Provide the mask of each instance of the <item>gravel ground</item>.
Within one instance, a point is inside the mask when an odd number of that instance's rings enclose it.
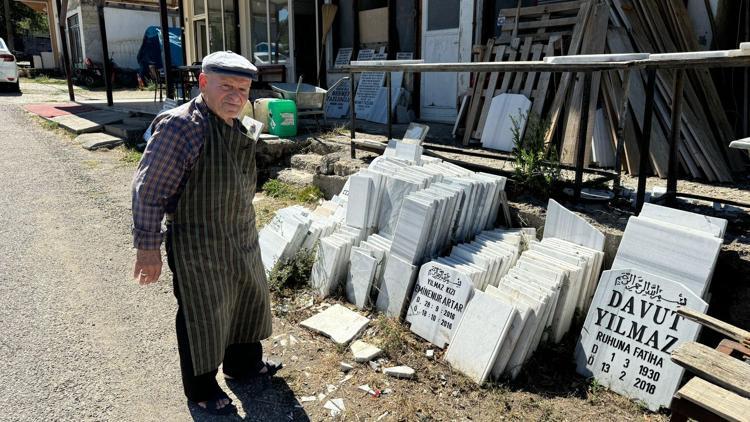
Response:
[[[159,283],[143,289],[130,278],[135,253],[131,247],[129,185],[134,165],[121,162],[122,151],[88,152],[75,145],[69,136],[45,130],[16,105],[10,105],[0,96],[0,116],[2,120],[0,186],[0,312],[0,409],[0,420],[138,420],[185,420],[202,418],[187,406],[182,394],[174,329],[175,301],[171,293],[168,270]],[[294,397],[281,379],[272,384],[226,389],[249,420],[287,420],[290,413],[296,420],[305,419],[303,412],[295,407]]]

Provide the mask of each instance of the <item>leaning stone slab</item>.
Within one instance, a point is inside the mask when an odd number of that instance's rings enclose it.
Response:
[[[367,326],[370,320],[356,312],[352,311],[341,305],[337,304],[299,323],[304,327],[316,332],[320,333],[332,339],[337,345],[346,345],[359,335]]]
[[[605,238],[603,233],[602,233],[578,215],[567,209],[551,198],[548,204],[543,236],[544,238],[551,237],[558,238],[564,240],[599,251],[603,251]]]
[[[354,356],[355,362],[359,363],[363,363],[368,362],[376,358],[382,354],[382,350],[375,346],[365,342],[361,340],[356,340],[358,341],[353,342],[350,348]]]
[[[586,377],[594,377],[602,385],[624,396],[643,401],[651,411],[657,411],[661,406],[668,407],[683,375],[683,368],[670,360],[670,354],[679,345],[696,339],[700,326],[676,313],[676,309],[683,306],[704,313],[708,305],[686,285],[636,269],[627,268],[607,271],[603,273],[586,318],[576,350],[577,372]]]
[[[77,134],[95,132],[101,131],[104,125],[120,122],[128,115],[122,113],[104,110],[98,110],[84,113],[66,115],[55,117],[49,120],[57,123],[60,126],[68,130]]]
[[[121,138],[104,133],[87,133],[79,135],[75,139],[76,142],[80,143],[83,148],[89,150],[95,150],[103,148],[112,148],[123,144],[124,142]]]

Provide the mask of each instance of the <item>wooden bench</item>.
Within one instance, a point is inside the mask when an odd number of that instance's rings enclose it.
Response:
[[[678,309],[679,314],[730,337],[733,340],[725,339],[714,349],[698,343],[692,342],[682,344],[672,352],[671,360],[687,369],[696,375],[674,395],[671,405],[672,414],[671,421],[678,422],[686,421],[690,418],[700,421],[750,421],[750,364],[744,361],[750,356],[750,333],[719,320],[689,309]]]

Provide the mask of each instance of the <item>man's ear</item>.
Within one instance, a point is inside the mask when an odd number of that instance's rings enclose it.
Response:
[[[203,92],[208,82],[207,77],[208,76],[204,73],[202,71],[199,75],[198,79],[199,85],[199,89]]]

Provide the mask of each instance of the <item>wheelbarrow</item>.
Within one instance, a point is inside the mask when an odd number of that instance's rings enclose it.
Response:
[[[300,77],[297,84],[291,83],[276,83],[271,85],[272,90],[280,94],[282,99],[288,99],[295,102],[297,109],[298,118],[309,117],[314,117],[319,130],[320,130],[319,117],[322,116],[325,124],[327,123],[325,115],[325,105],[327,98],[329,92],[333,92],[336,87],[340,84],[348,81],[349,77],[345,77],[339,80],[335,83],[327,90],[310,84],[302,83],[302,77]]]

